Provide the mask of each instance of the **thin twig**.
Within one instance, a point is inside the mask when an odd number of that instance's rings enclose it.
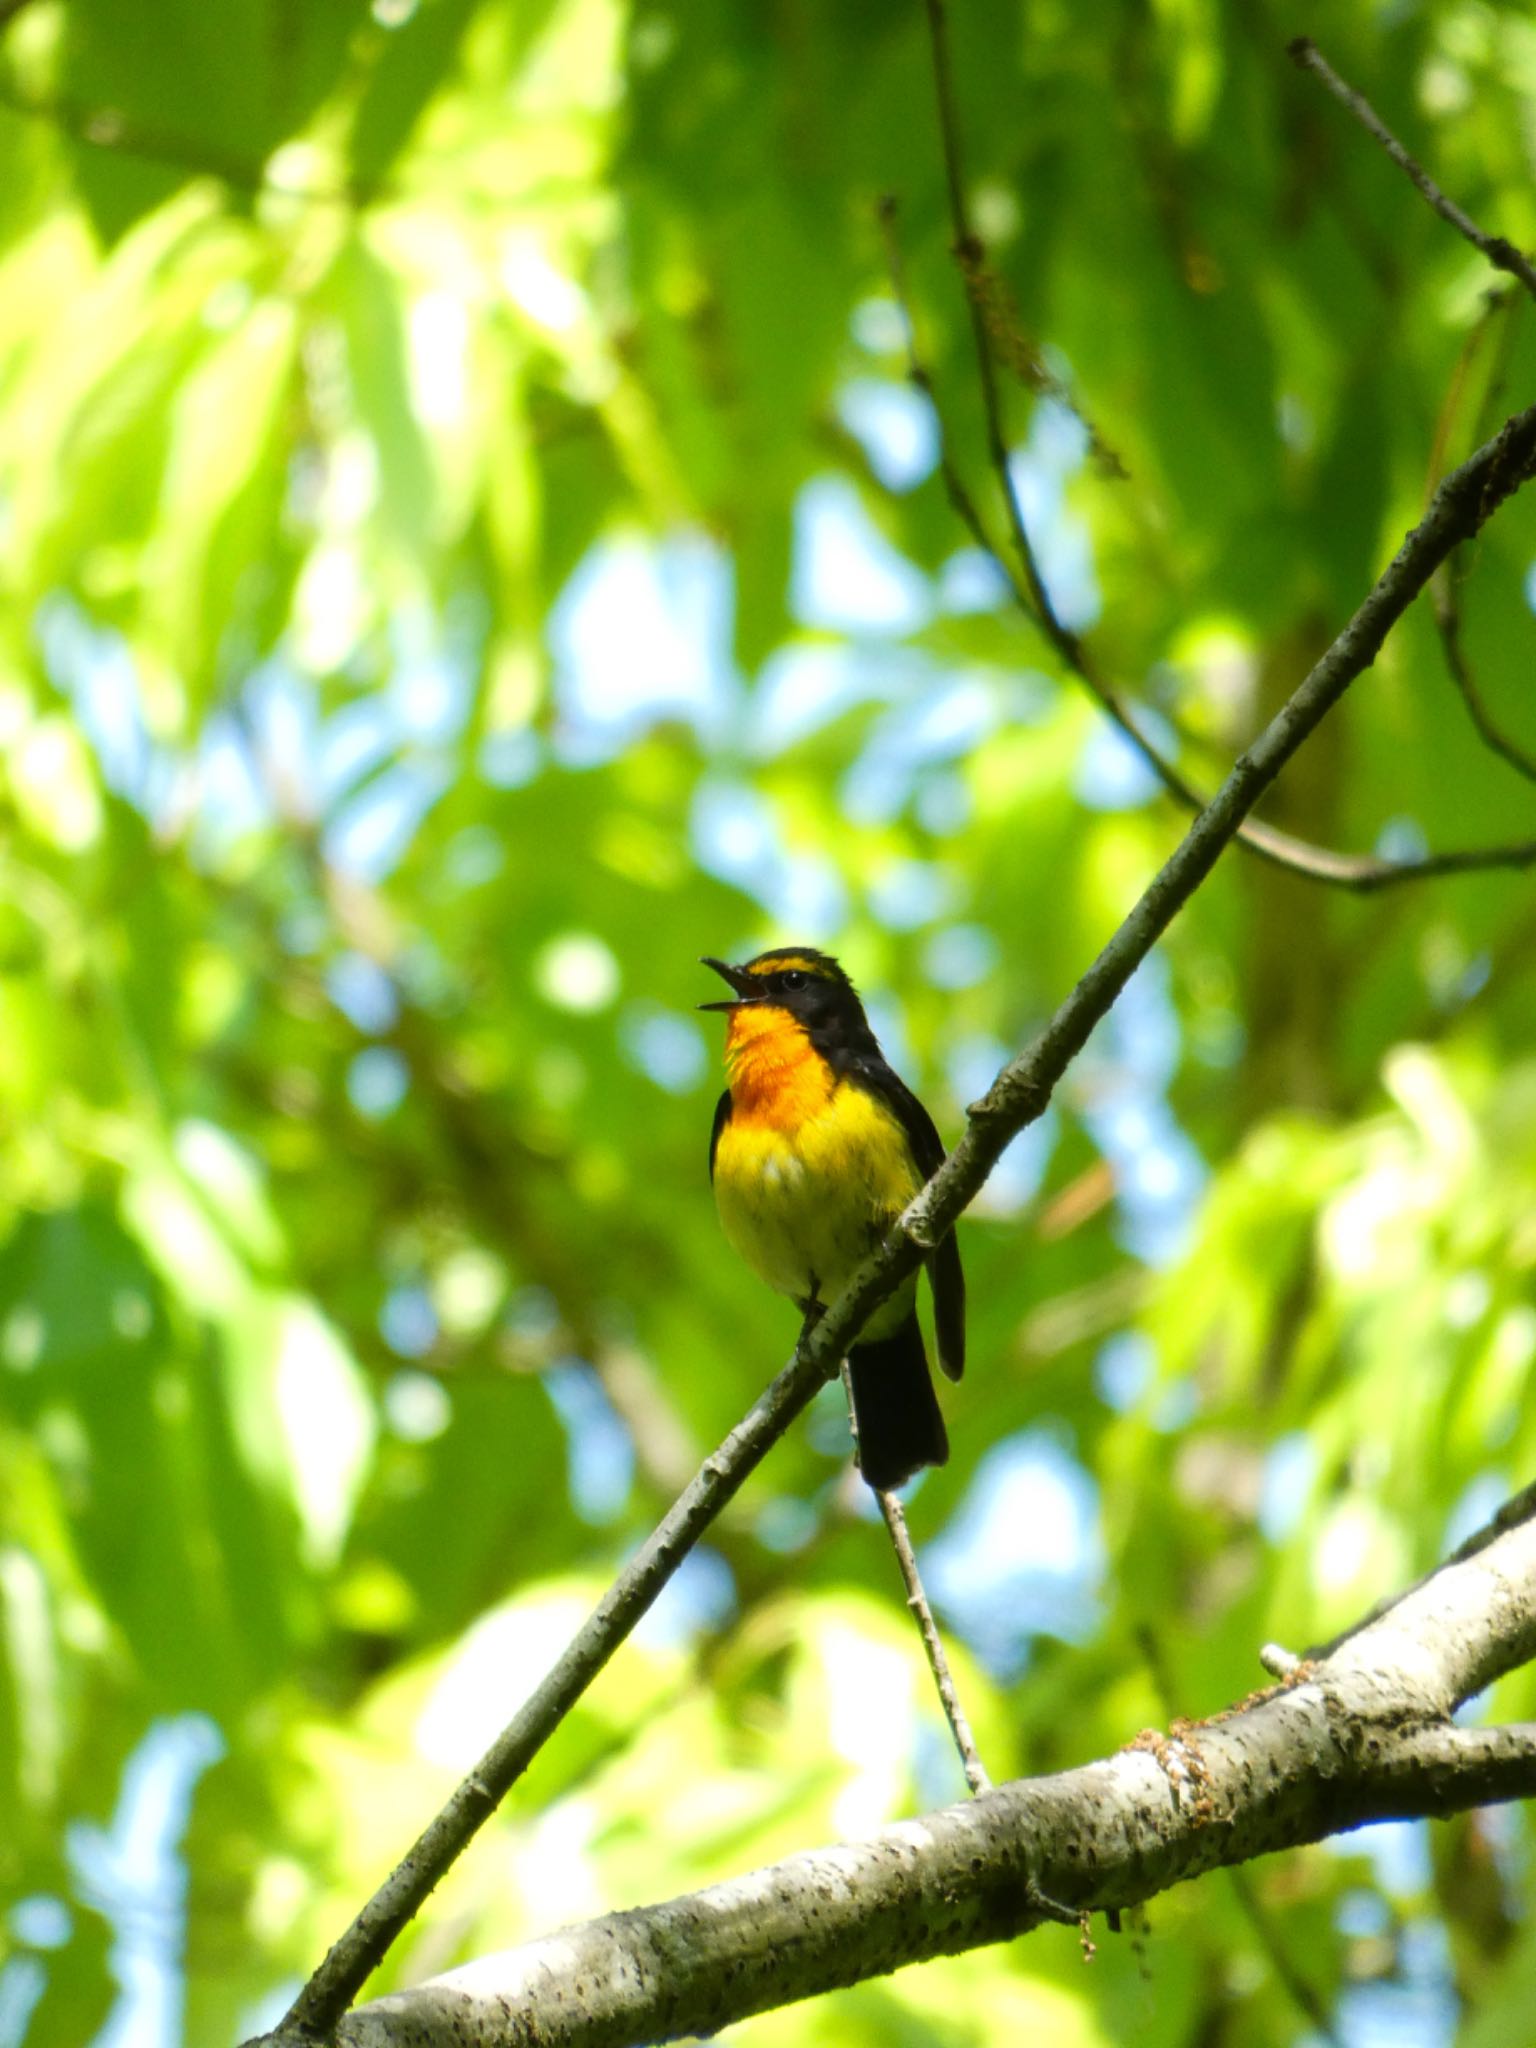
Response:
[[[989,1790],[992,1782],[979,1756],[973,1733],[961,1702],[926,1594],[907,1527],[901,1502],[893,1492],[886,1491],[876,1494],[905,1587],[908,1607],[916,1619],[934,1683],[962,1763],[967,1784],[974,1795]]]
[[[1333,70],[1310,38],[1303,36],[1290,41],[1286,49],[1299,68],[1311,72],[1377,142],[1408,177],[1434,211],[1483,254],[1487,261],[1517,278],[1532,295],[1536,297],[1536,268],[1528,257],[1503,236],[1489,236],[1440,188],[1385,124],[1368,101]]]
[[[924,1588],[899,1498],[891,1491],[881,1491],[876,1494],[906,1590],[908,1608],[915,1616],[936,1688],[973,1795],[989,1790],[992,1782],[980,1758],[969,1722],[962,1705]]]
[[[968,1786],[974,1795],[989,1789],[992,1783],[981,1761],[970,1725],[959,1698],[922,1580],[900,1500],[894,1491],[874,1489],[903,1581],[908,1609],[914,1615],[940,1702],[959,1754]],[[849,1365],[844,1358],[841,1374],[855,1448],[858,1443],[858,1426]]]
[[[971,226],[965,195],[962,149],[949,54],[945,0],[925,0],[954,252],[964,279],[990,459],[1002,494],[1011,537],[1027,587],[1031,612],[1054,646],[1075,645],[1075,639],[1061,623],[1039,571],[1009,460],[1001,412],[1001,402],[981,290],[984,267],[984,247]]]
[[[1059,1082],[1098,1023],[1231,842],[1254,804],[1355,679],[1373,662],[1392,627],[1454,548],[1470,537],[1536,472],[1536,406],[1509,419],[1495,437],[1440,483],[1425,514],[1331,646],[1244,754],[1116,931],[1031,1045],[1007,1063],[983,1098],[971,1105],[961,1141],[800,1345],[794,1360],[714,1455],[603,1598],[561,1659],[321,1964],[278,2029],[276,2038],[292,2042],[325,2037],[404,1926],[626,1636],[702,1533],[821,1384],[835,1375],[849,1342],[974,1200],[1011,1138],[1043,1114]]]
[[[1113,684],[1100,673],[1082,639],[1062,625],[1046,597],[1043,606],[1037,598],[1038,574],[1026,586],[995,541],[955,459],[945,411],[920,350],[896,226],[896,201],[887,195],[879,208],[889,280],[905,336],[909,381],[928,398],[934,413],[941,474],[951,505],[976,544],[997,566],[1018,609],[1040,630],[1068,670],[1086,689],[1174,798],[1187,809],[1198,813],[1207,800],[1150,738]],[[1320,846],[1250,817],[1236,836],[1256,856],[1306,878],[1362,894],[1456,874],[1536,866],[1536,839],[1406,858],[1343,853]],[[1020,504],[1004,457],[1001,479],[1012,525],[1023,538],[1023,561],[1033,563]],[[977,346],[987,349],[984,325]],[[994,381],[983,386],[996,396]]]

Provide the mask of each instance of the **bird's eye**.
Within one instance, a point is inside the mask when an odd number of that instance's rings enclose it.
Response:
[[[786,992],[798,990],[808,986],[809,976],[801,970],[786,970],[779,977],[781,986]]]

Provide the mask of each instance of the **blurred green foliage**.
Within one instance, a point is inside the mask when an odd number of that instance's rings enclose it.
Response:
[[[973,488],[991,515],[963,292],[949,255],[923,8],[563,0],[168,0],[146,18],[99,0],[29,0],[0,43],[0,1902],[0,2041],[77,2043],[159,1983],[193,2041],[229,2040],[274,2012],[550,1659],[618,1562],[787,1353],[794,1319],[727,1256],[703,1178],[717,1054],[696,956],[809,937],[837,947],[944,1130],[1089,964],[1179,828],[1008,607],[947,505],[884,267],[876,202],[891,192],[921,343]],[[1351,900],[1229,856],[966,1223],[973,1370],[947,1400],[955,1455],[912,1502],[993,1774],[1066,1766],[1250,1689],[1262,1640],[1313,1641],[1416,1572],[1532,1471],[1536,1132],[1530,884],[1508,873]],[[1532,243],[1536,34],[1523,7],[1466,0],[1359,9],[1324,27],[1230,0],[952,10],[968,165],[1018,464],[1048,580],[1193,773],[1209,782],[1349,613],[1442,469],[1531,391],[1536,324],[1282,53],[1302,25],[1488,227]],[[586,1913],[679,1890],[962,1791],[831,1396],[779,1450],[391,1957],[391,1983]],[[1285,2044],[1316,2037],[1273,1965],[1278,1944],[1350,2041],[1525,2040],[1534,1970],[1525,1817],[1506,1813],[1290,1857],[1159,1901],[1145,1938],[1101,1941],[1091,1970],[1065,1934],[911,1973],[741,2030],[755,2042]],[[1454,846],[1529,832],[1530,790],[1477,743],[1421,606],[1272,799],[1275,820],[1335,846]],[[1517,499],[1461,563],[1466,646],[1494,714],[1529,744],[1535,507]],[[1124,469],[1109,474],[1041,362]],[[1496,1708],[1536,1712],[1523,1674]]]

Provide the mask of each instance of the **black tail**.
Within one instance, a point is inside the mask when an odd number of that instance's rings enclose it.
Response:
[[[915,1311],[892,1337],[860,1343],[848,1355],[859,1465],[866,1482],[878,1492],[895,1488],[921,1467],[942,1464],[948,1459],[948,1438],[932,1384],[919,1323]]]

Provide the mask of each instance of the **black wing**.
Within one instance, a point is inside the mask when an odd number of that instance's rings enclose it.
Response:
[[[730,1118],[731,1110],[731,1095],[728,1089],[721,1094],[716,1107],[710,1138],[709,1153],[709,1173],[712,1184],[714,1176],[716,1155],[720,1136]]]
[[[945,1158],[945,1148],[935,1124],[923,1104],[878,1053],[859,1052],[838,1062],[840,1070],[883,1100],[899,1121],[908,1139],[917,1166],[925,1179],[930,1178]],[[933,1294],[939,1365],[949,1379],[958,1380],[963,1373],[965,1352],[965,1300],[963,1271],[956,1237],[952,1230],[929,1255],[926,1262]]]

